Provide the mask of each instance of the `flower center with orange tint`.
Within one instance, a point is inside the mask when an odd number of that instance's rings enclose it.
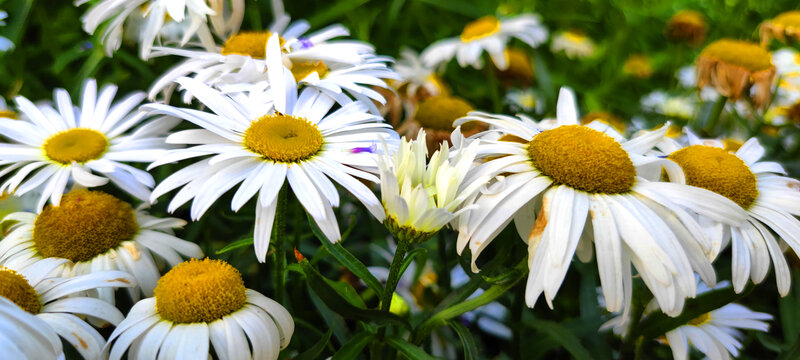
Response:
[[[710,44],[701,52],[700,57],[712,58],[728,64],[738,66],[754,72],[770,69],[772,67],[771,56],[766,50],[755,43],[745,41],[726,39],[721,39]]]
[[[68,165],[74,162],[83,163],[100,158],[108,148],[109,144],[108,139],[100,132],[96,130],[83,128],[74,128],[54,134],[44,142],[43,148],[46,155],[49,159],[64,165]]]
[[[630,191],[635,182],[636,170],[628,154],[617,141],[605,134],[584,126],[574,125],[567,125],[544,131],[533,138],[528,145],[528,153],[534,166],[545,175],[553,179],[554,183],[566,185],[579,190],[591,193],[618,194]]]
[[[755,175],[742,159],[724,149],[701,145],[693,145],[674,152],[667,157],[680,165],[686,176],[686,184],[693,186],[700,187],[724,196],[746,209],[755,202],[758,192]]]
[[[321,150],[324,140],[322,135],[316,125],[303,118],[278,113],[263,116],[253,122],[245,132],[243,145],[249,150],[260,155],[265,159],[277,162],[291,163],[305,160],[315,155]]]
[[[0,297],[4,297],[11,301],[24,310],[33,314],[37,314],[41,309],[41,304],[39,296],[35,290],[23,276],[13,270],[4,267],[0,267]]]
[[[203,260],[192,259],[176,266],[161,278],[154,290],[157,311],[162,318],[179,324],[190,323],[210,323],[222,318],[244,307],[247,301],[246,290],[240,272],[229,264],[221,260],[212,260],[207,258]]]

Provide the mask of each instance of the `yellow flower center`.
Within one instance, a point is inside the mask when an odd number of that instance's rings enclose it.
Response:
[[[296,81],[298,82],[304,79],[312,73],[316,72],[319,78],[323,78],[329,71],[326,65],[321,61],[306,61],[306,62],[293,63],[291,71]]]
[[[619,194],[629,191],[634,185],[636,170],[627,152],[614,139],[607,135],[587,127],[576,125],[567,125],[543,132],[534,137],[528,145],[528,152],[534,166],[545,175],[553,179],[555,183],[567,185],[576,189],[591,193]]]
[[[737,156],[721,148],[699,145],[693,145],[674,152],[667,157],[679,164],[685,173],[687,184],[709,190],[728,198],[746,209],[754,202],[758,195],[755,176],[748,166]]]
[[[504,54],[507,61],[508,67],[503,73],[520,79],[524,81],[529,80],[533,77],[534,73],[533,66],[529,56],[525,51],[515,48],[507,48]]]
[[[453,122],[459,118],[464,116],[474,108],[462,98],[440,95],[431,97],[425,100],[418,106],[415,116],[416,121],[425,129],[451,131],[454,129]],[[468,123],[461,127],[466,131],[468,126],[473,126],[476,124]]]
[[[705,313],[687,322],[688,325],[697,326],[704,324],[710,321],[710,313]]]
[[[265,115],[250,124],[244,135],[244,146],[249,150],[260,155],[269,160],[288,163],[306,160],[316,154],[321,150],[324,140],[316,125],[303,118],[277,113],[275,114]]]
[[[255,59],[266,59],[266,47],[268,40],[272,34],[270,31],[243,31],[229,37],[222,46],[221,53],[223,55],[230,55],[235,54],[240,55],[249,56]],[[279,42],[282,47],[285,42],[283,38],[279,38]]]
[[[63,196],[59,206],[48,205],[37,217],[34,224],[33,239],[36,248],[42,256],[64,258],[76,262],[87,261],[110,250],[118,247],[121,242],[132,239],[139,230],[134,211],[129,204],[111,195],[101,192],[82,189],[73,191]]]
[[[629,57],[624,64],[623,68],[623,72],[630,75],[641,78],[646,78],[652,75],[653,69],[649,57],[640,54],[636,54]]]
[[[4,267],[0,267],[0,297],[4,297],[11,301],[29,313],[36,314],[41,310],[41,303],[37,293],[24,277],[13,270]]]
[[[696,11],[690,10],[682,10],[674,15],[670,20],[670,23],[674,23],[691,24],[697,26],[705,26],[704,16],[700,13]]]
[[[567,40],[573,43],[581,43],[587,40],[587,36],[581,33],[574,31],[566,31],[563,33],[563,37]]]
[[[741,67],[754,72],[770,69],[772,66],[770,54],[765,49],[754,43],[746,41],[723,39],[714,42],[710,44],[701,52],[700,56],[705,57],[712,58],[725,63]]]
[[[800,27],[800,11],[797,10],[789,11],[780,14],[770,21],[775,24],[781,25],[788,30],[793,30],[789,28],[795,29]]]
[[[500,22],[496,17],[489,15],[490,16],[485,16],[469,23],[465,26],[460,37],[463,42],[469,42],[490,36],[496,33],[500,30]]]
[[[7,118],[14,119],[18,119],[18,117],[16,113],[12,111],[8,110],[0,110],[0,118]]]
[[[212,260],[207,258],[203,260],[192,259],[176,266],[160,279],[155,289],[156,308],[161,317],[175,323],[195,323],[204,322],[209,323],[222,318],[242,308],[246,303],[246,289],[239,271],[227,263],[221,260]]]
[[[61,164],[68,165],[74,162],[83,163],[100,158],[105,152],[109,145],[107,138],[100,132],[95,130],[82,128],[74,128],[57,133],[46,140],[43,147],[47,157],[52,160]]]

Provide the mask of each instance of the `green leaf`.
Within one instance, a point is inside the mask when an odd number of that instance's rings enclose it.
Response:
[[[527,323],[539,332],[545,334],[561,345],[565,349],[576,359],[582,360],[583,359],[590,360],[592,358],[589,352],[580,342],[580,341],[571,331],[560,324],[555,322],[543,320],[535,320]]]
[[[420,348],[400,338],[396,337],[391,337],[386,339],[387,343],[394,348],[411,360],[432,360],[436,359],[436,358],[428,354]]]
[[[324,351],[325,347],[329,344],[333,329],[329,329],[320,339],[317,343],[310,348],[304,352],[294,357],[293,360],[311,360],[315,359],[320,358],[320,354]]]
[[[300,264],[308,282],[310,289],[324,301],[331,309],[345,318],[350,319],[374,322],[380,324],[386,324],[399,325],[404,327],[410,329],[408,322],[393,314],[381,311],[369,309],[363,309],[351,304],[348,300],[341,296],[307,260],[303,260]]]
[[[320,11],[307,18],[312,27],[317,27],[333,21],[338,18],[349,13],[353,10],[370,1],[368,0],[346,0],[342,1],[338,1],[334,3],[324,11]]]
[[[468,329],[463,325],[457,321],[451,320],[447,322],[450,327],[455,331],[461,341],[462,346],[464,351],[464,359],[469,360],[478,359],[479,355],[478,349],[474,339],[472,335]]]
[[[238,248],[247,247],[253,244],[254,240],[252,237],[248,237],[250,238],[244,238],[233,242],[225,246],[221,249],[216,252],[217,255],[225,253],[233,250]]]
[[[360,308],[365,309],[366,305],[354,288],[349,284],[345,282],[341,281],[334,281],[327,278],[323,279],[346,300],[353,305]]]
[[[366,266],[339,243],[332,244],[324,235],[311,217],[307,214],[308,221],[315,236],[319,239],[323,246],[336,260],[360,279],[365,282],[367,286],[375,292],[379,294],[383,293],[383,287],[380,281],[368,270]]]
[[[373,341],[375,334],[365,330],[355,335],[346,343],[333,355],[332,360],[350,360],[358,358],[364,348]]]
[[[779,357],[778,356],[778,360],[791,360],[800,359],[800,338],[798,338],[789,349],[781,353]]]
[[[335,337],[340,343],[345,343],[350,337],[350,333],[344,319],[329,308],[316,293],[311,290],[311,285],[307,286],[310,299],[321,315],[325,323],[332,330]]]

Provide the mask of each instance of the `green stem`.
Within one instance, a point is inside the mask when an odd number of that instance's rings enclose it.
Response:
[[[520,281],[527,273],[527,259],[523,259],[515,268],[516,274],[506,281],[502,283],[493,285],[487,289],[480,295],[476,297],[453,305],[438,312],[426,320],[416,328],[412,338],[414,344],[420,344],[425,337],[435,328],[439,326],[445,325],[447,321],[451,319],[490,303],[494,301],[504,294]]]
[[[390,308],[392,298],[400,278],[403,275],[400,273],[403,261],[408,250],[410,243],[407,239],[399,238],[398,241],[396,250],[390,269],[383,293],[381,297],[380,310],[388,312]]]
[[[719,120],[723,111],[728,98],[724,96],[720,96],[716,102],[708,119],[705,125],[705,130],[709,135],[713,136],[717,133],[716,130],[718,126]]]
[[[284,246],[286,231],[286,212],[289,210],[288,205],[288,191],[287,184],[284,184],[278,195],[274,229],[274,237],[272,241],[275,247],[275,257],[273,274],[275,287],[275,299],[283,304],[285,282],[285,277],[284,270],[286,266],[286,258],[284,250]]]

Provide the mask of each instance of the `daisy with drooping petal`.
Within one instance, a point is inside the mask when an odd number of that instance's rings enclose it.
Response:
[[[12,267],[24,267],[46,258],[62,258],[72,261],[59,268],[59,272],[66,277],[93,273],[100,270],[121,270],[131,274],[136,280],[136,285],[127,289],[134,300],[139,299],[141,294],[151,297],[160,273],[157,262],[165,261],[171,267],[183,261],[183,257],[203,258],[203,251],[195,244],[175,237],[172,233],[174,228],[181,228],[186,222],[175,218],[157,218],[149,215],[141,208],[135,210],[128,204],[106,193],[86,190],[74,190],[64,195],[60,206],[49,205],[39,214],[20,212],[7,216],[2,222],[14,222],[9,233],[0,243],[0,263]],[[114,303],[114,289],[98,289],[97,296],[110,303]]]
[[[146,17],[140,48],[140,58],[145,59],[149,58],[153,46],[158,40],[162,29],[171,22],[184,23],[190,23],[184,29],[181,46],[185,45],[188,41],[196,37],[209,49],[213,49],[214,39],[211,30],[218,36],[223,37],[236,32],[241,24],[244,14],[244,0],[230,0],[230,9],[228,18],[222,16],[227,10],[228,0],[185,0],[181,1],[163,0],[138,0],[128,1],[104,0],[93,5],[82,18],[83,27],[86,32],[92,34],[105,23],[100,39],[104,46],[107,55],[111,56],[120,46],[124,30],[123,25],[129,17]],[[78,6],[89,2],[89,0],[76,0],[74,5]],[[210,20],[212,27],[208,24]]]
[[[764,321],[773,319],[772,315],[753,311],[746,307],[735,303],[730,303],[722,307],[711,311],[691,320],[686,324],[673,329],[665,334],[666,343],[670,346],[675,360],[689,360],[689,346],[694,347],[705,355],[709,360],[728,360],[739,356],[739,351],[742,347],[741,341],[743,334],[740,329],[753,330],[767,332],[770,325]],[[698,293],[702,293],[710,290],[701,282],[698,286]],[[727,282],[721,282],[716,288],[727,286]]]
[[[682,42],[692,46],[698,46],[702,44],[706,38],[707,26],[705,19],[702,13],[692,10],[681,10],[672,16],[669,20],[665,29],[665,34],[670,41],[677,42]]]
[[[749,279],[756,283],[763,281],[769,271],[771,262],[774,266],[779,293],[785,297],[790,289],[790,271],[777,240],[784,240],[795,252],[800,252],[800,221],[794,216],[800,216],[800,181],[783,176],[787,173],[779,163],[760,160],[766,152],[756,138],[749,139],[735,151],[728,151],[722,141],[702,140],[689,132],[688,146],[684,147],[673,140],[659,144],[660,149],[682,168],[688,185],[703,188],[729,198],[747,215],[746,221],[740,224],[722,223],[717,220],[701,219],[709,233],[718,253],[724,244],[730,243],[732,247],[732,280],[735,292],[741,292]]]
[[[727,199],[712,192],[680,184],[651,182],[643,179],[640,173],[666,170],[672,179],[682,179],[680,168],[664,159],[643,156],[663,137],[666,129],[626,141],[617,134],[620,140],[587,126],[579,125],[572,92],[563,88],[559,97],[556,126],[548,130],[512,117],[473,113],[455,123],[483,121],[504,134],[498,141],[483,141],[478,152],[489,159],[485,164],[486,173],[503,174],[476,199],[476,208],[459,221],[458,253],[469,246],[476,272],[475,259],[512,219],[520,235],[529,245],[528,263],[530,272],[527,283],[526,302],[532,308],[543,291],[549,306],[563,281],[574,254],[585,261],[592,256],[591,242],[593,237],[601,282],[608,310],[614,311],[630,305],[632,290],[631,262],[666,313],[674,317],[681,312],[685,298],[695,296],[694,270],[712,284],[715,280],[713,269],[705,255],[710,248],[702,229],[680,205],[686,205],[719,220],[737,224],[744,220],[744,213]]]
[[[122,162],[151,162],[163,155],[168,147],[163,140],[167,131],[177,124],[177,120],[165,117],[155,119],[129,132],[133,127],[143,122],[146,114],[133,111],[144,98],[144,93],[136,92],[111,105],[118,87],[111,85],[103,86],[98,97],[95,80],[89,79],[84,85],[81,108],[75,108],[68,93],[62,89],[55,89],[55,101],[57,109],[48,104],[35,105],[22,96],[15,98],[18,110],[25,116],[20,120],[0,117],[0,133],[14,143],[0,145],[0,179],[6,180],[0,186],[0,193],[6,192],[21,196],[34,190],[42,194],[37,209],[42,210],[49,197],[51,203],[57,206],[66,188],[70,182],[86,187],[105,185],[109,180],[119,188],[142,200],[147,200],[154,185],[154,178],[148,173]]]
[[[595,54],[595,44],[593,40],[580,31],[572,30],[568,30],[555,35],[551,41],[551,51],[554,53],[563,52],[569,59],[579,59],[591,57]]]
[[[333,25],[305,36],[311,25],[302,20],[289,24],[290,18],[283,11],[281,5],[269,30],[259,31],[242,31],[223,38],[225,43],[203,50],[196,50],[159,47],[153,56],[175,55],[187,58],[159,78],[148,93],[152,100],[162,91],[169,98],[178,78],[189,76],[215,87],[225,84],[256,83],[267,80],[267,42],[272,34],[278,34],[280,41],[279,51],[274,54],[281,54],[283,64],[292,69],[297,82],[318,87],[324,91],[340,94],[343,90],[354,96],[372,98],[382,102],[384,97],[372,93],[365,85],[375,85],[387,87],[380,77],[393,77],[386,67],[387,58],[374,57],[374,49],[371,45],[353,40],[336,40],[341,37],[349,35],[349,31],[341,25]],[[186,92],[183,97],[184,102],[190,103],[193,94]]]
[[[359,179],[376,182],[377,145],[382,141],[388,142],[391,151],[396,147],[397,135],[381,118],[366,112],[366,104],[352,102],[331,113],[335,101],[314,88],[307,88],[299,94],[290,70],[282,66],[279,58],[273,57],[269,66],[271,88],[269,94],[274,99],[274,108],[250,107],[194,79],[184,78],[177,81],[199,99],[212,113],[157,104],[145,105],[146,110],[180,117],[203,128],[174,133],[168,142],[200,145],[175,151],[151,164],[151,168],[179,160],[205,156],[210,156],[178,171],[158,185],[152,196],[153,200],[170,191],[182,187],[170,203],[169,210],[173,211],[192,199],[191,218],[197,219],[223,194],[241,183],[232,200],[231,207],[236,212],[257,194],[254,242],[256,255],[261,262],[265,261],[278,202],[278,193],[287,180],[294,194],[328,239],[333,242],[341,240],[340,231],[332,208],[339,206],[339,194],[331,179],[345,188],[361,201],[375,217],[382,221],[384,214],[380,201]],[[278,37],[275,33],[269,43],[274,51],[278,50]]]
[[[0,294],[0,352],[11,359],[65,359],[61,342],[57,333],[47,323],[24,310],[10,300]]]
[[[152,359],[159,355],[165,358],[174,358],[179,355],[188,359],[204,359],[214,354],[221,359],[278,359],[280,351],[288,345],[294,331],[294,322],[288,311],[277,302],[253,290],[246,289],[239,271],[221,260],[197,260],[193,259],[177,266],[159,280],[154,297],[139,301],[110,337],[106,346],[106,354],[110,350],[109,359],[121,359],[127,350],[129,359]]]
[[[751,87],[755,86],[752,99],[757,108],[766,104],[771,96],[772,83],[776,73],[776,68],[772,63],[771,56],[766,50],[757,44],[746,41],[727,39],[720,39],[706,46],[697,58],[697,86],[699,90],[708,85],[713,86],[720,94],[735,101],[744,96],[749,97]]]
[[[500,70],[505,70],[508,66],[505,50],[511,38],[517,38],[532,47],[536,47],[547,39],[548,31],[542,24],[537,14],[524,14],[500,19],[490,14],[467,24],[459,37],[444,39],[433,43],[421,53],[421,58],[426,67],[434,67],[449,61],[455,57],[460,67],[471,66],[478,69],[483,68],[482,54],[485,50],[489,54],[495,66]]]
[[[11,268],[0,266],[0,298],[8,299],[21,309],[37,318],[36,322],[23,322],[26,317],[18,316],[0,317],[0,329],[8,329],[12,332],[23,330],[48,333],[55,332],[74,347],[84,359],[100,359],[106,340],[85,320],[109,323],[115,326],[123,322],[124,315],[112,305],[99,299],[81,296],[87,290],[135,286],[135,280],[125,272],[115,271],[97,271],[90,274],[67,278],[49,276],[53,271],[69,261],[64,259],[45,259],[21,268]],[[29,338],[23,344],[39,340],[43,347],[37,350],[45,353],[61,351],[61,343],[52,343],[52,340]],[[34,351],[22,358],[43,359],[48,358],[34,356]],[[0,301],[0,310],[5,306]]]
[[[428,151],[425,131],[420,130],[416,140],[412,141],[403,138],[397,153],[382,155],[378,162],[380,170],[382,203],[386,213],[386,219],[384,223],[396,237],[413,242],[425,241],[468,209],[461,205],[471,201],[482,186],[489,180],[488,176],[474,176],[472,170],[474,161],[477,154],[478,141],[466,146],[459,128],[453,132],[454,149],[458,149],[451,155],[447,143],[442,143],[440,148],[431,155],[430,160],[426,162]]]
[[[773,38],[785,43],[787,42],[787,38],[796,40],[800,40],[800,10],[791,10],[781,13],[772,19],[764,21],[759,27],[759,31],[761,39],[761,44],[767,46]]]

